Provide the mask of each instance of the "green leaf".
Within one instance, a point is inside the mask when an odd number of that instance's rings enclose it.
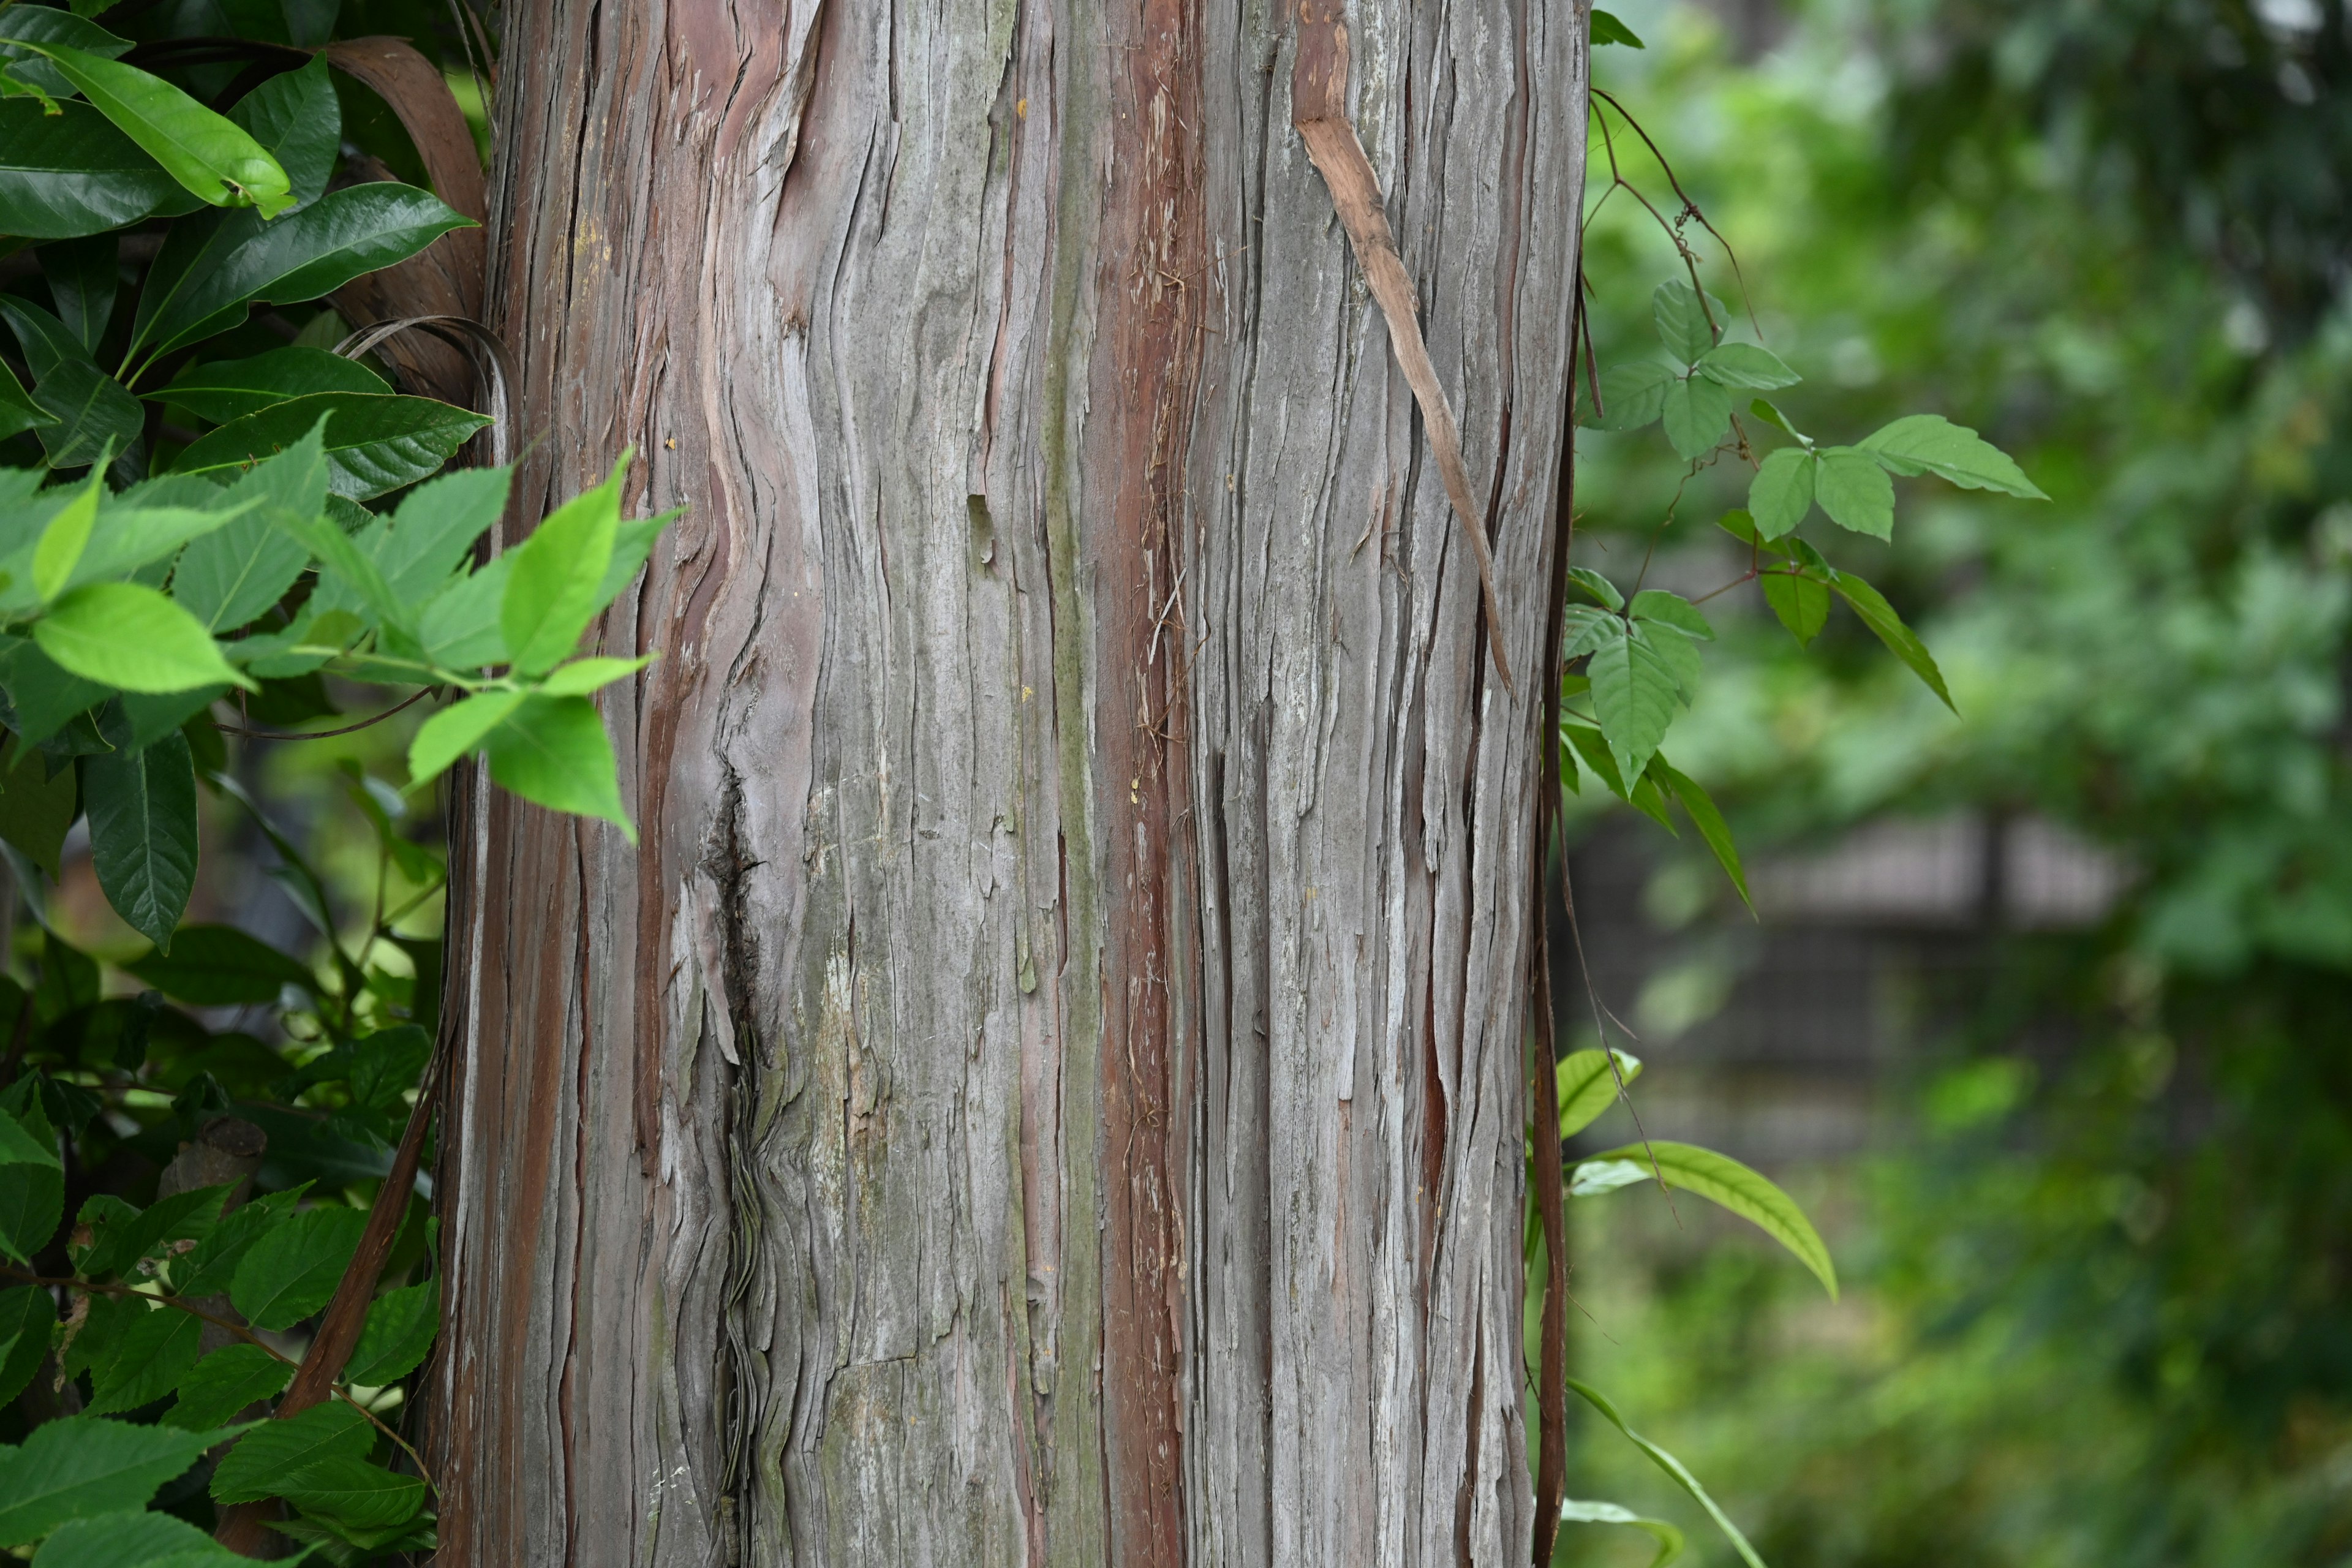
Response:
[[[265,223],[253,214],[226,214],[210,226],[190,225],[173,234],[151,273],[134,322],[131,348],[160,354],[239,323],[252,303],[285,304],[323,297],[356,278],[402,261],[454,228],[474,226],[427,192],[390,182],[371,182],[334,191],[278,222]]]
[[[198,860],[199,836],[192,753],[185,737],[174,733],[138,753],[90,757],[82,763],[93,860],[101,888],[117,914],[165,951],[192,891]]]
[[[1696,459],[1713,450],[1728,428],[1731,407],[1730,395],[1724,388],[1703,377],[1695,375],[1672,382],[1665,391],[1662,411],[1664,428],[1672,447],[1685,459]]]
[[[42,56],[37,46],[51,45],[69,47],[109,60],[128,52],[131,44],[68,9],[16,4],[0,8],[0,60],[17,79],[36,90],[59,98],[68,98],[78,89]]]
[[[40,1540],[72,1520],[113,1513],[145,1503],[162,1485],[184,1472],[222,1434],[188,1432],[153,1426],[135,1426],[87,1415],[47,1421],[33,1430],[20,1447],[0,1447],[0,1542],[19,1543]]]
[[[594,599],[593,613],[600,613],[614,602],[627,586],[636,579],[659,532],[683,514],[684,508],[677,508],[650,518],[625,521],[617,528],[613,556]]]
[[[286,984],[315,992],[319,981],[304,964],[235,928],[220,925],[190,925],[176,931],[170,953],[152,952],[125,965],[130,973],[174,999],[199,1007],[274,1003]]]
[[[636,834],[619,796],[616,767],[610,743],[593,704],[587,697],[531,697],[488,735],[486,744],[492,781],[516,795],[552,809],[614,821],[634,845]]]
[[[364,1459],[373,1445],[373,1432],[365,1416],[341,1401],[329,1401],[290,1416],[262,1422],[243,1436],[216,1467],[210,1488],[215,1500],[224,1503],[252,1501],[280,1495],[278,1482],[306,1466],[336,1456]]]
[[[1647,1568],[1667,1568],[1681,1556],[1685,1542],[1680,1528],[1665,1521],[1640,1516],[1615,1503],[1563,1500],[1559,1516],[1562,1522],[1618,1524],[1640,1529],[1656,1541],[1658,1549]]]
[[[1885,540],[1890,537],[1894,518],[1894,489],[1886,470],[1869,454],[1847,446],[1821,449],[1814,498],[1832,521],[1848,530]]]
[[[1735,841],[1722,815],[1704,788],[1658,756],[1651,763],[1651,771],[1662,774],[1664,783],[1677,800],[1752,913],[1754,909]]]
[[[166,1425],[200,1431],[219,1426],[247,1406],[278,1394],[289,1384],[295,1368],[257,1345],[236,1342],[201,1359],[180,1381],[178,1402],[161,1417]]]
[[[26,1286],[0,1291],[0,1406],[15,1401],[42,1364],[49,1347],[51,1330],[57,1321],[57,1310],[46,1289]]]
[[[309,550],[284,527],[287,522],[318,517],[327,493],[328,469],[320,429],[315,428],[279,455],[257,464],[227,491],[227,503],[250,506],[222,528],[194,542],[178,561],[171,585],[175,601],[211,633],[234,632],[278,602],[310,562]]]
[[[1636,776],[1633,790],[1626,789],[1617,763],[1601,731],[1588,725],[1563,721],[1561,732],[1580,757],[1612,794],[1655,821],[1671,834],[1675,832],[1665,799],[1646,773]]]
[[[297,397],[234,420],[192,443],[173,464],[173,472],[229,474],[295,446],[325,417],[330,421],[323,441],[331,493],[363,501],[425,478],[438,470],[489,419],[432,399],[331,391]]]
[[[193,195],[215,206],[253,205],[264,217],[273,216],[292,202],[287,173],[243,129],[208,110],[173,85],[139,68],[58,44],[28,44],[89,101]]]
[[[577,659],[549,673],[538,689],[539,696],[584,696],[627,677],[648,666],[656,656],[648,654],[634,659],[602,657]]]
[[[308,1514],[358,1531],[379,1531],[397,1527],[415,1518],[425,1501],[422,1479],[397,1475],[350,1455],[331,1455],[307,1464],[278,1480],[278,1492]]]
[[[146,1310],[131,1321],[109,1364],[94,1373],[89,1415],[108,1415],[131,1410],[165,1397],[197,1361],[203,1321],[189,1312],[166,1306]]]
[[[1786,447],[1771,453],[1764,460],[1750,485],[1748,511],[1758,534],[1768,542],[1787,536],[1803,521],[1815,499],[1817,460],[1811,450]]]
[[[1831,600],[1830,587],[1812,578],[1789,572],[1767,571],[1759,578],[1765,598],[1783,626],[1790,631],[1801,647],[1809,647],[1825,625]]]
[[[1703,376],[1727,388],[1771,390],[1794,384],[1802,379],[1774,354],[1760,346],[1724,342],[1702,355],[1696,367]]]
[[[1604,10],[1595,9],[1590,13],[1591,33],[1590,47],[1620,45],[1638,49],[1645,47],[1641,38],[1615,16]]]
[[[59,320],[88,353],[95,353],[115,306],[121,284],[119,239],[107,235],[47,244],[38,250],[43,274],[47,280]]]
[[[1619,1098],[1621,1081],[1629,1086],[1643,1071],[1643,1062],[1626,1051],[1594,1047],[1572,1052],[1557,1063],[1559,1135],[1562,1140],[1573,1137],[1600,1118]]]
[[[1759,398],[1751,400],[1749,410],[1752,415],[1801,442],[1806,439],[1795,428],[1783,412],[1767,399]]]
[[[475,542],[496,522],[506,506],[512,471],[503,468],[475,468],[448,471],[416,487],[386,522],[374,555],[388,588],[404,602],[422,604],[436,592],[466,561]]]
[[[486,737],[521,705],[527,694],[516,691],[491,691],[473,696],[436,713],[419,727],[408,755],[414,790],[481,746]]]
[[[97,583],[72,589],[32,629],[40,648],[63,669],[102,685],[128,691],[165,692],[184,690],[226,682],[255,690],[256,684],[229,666],[201,623],[157,590],[129,583]]]
[[[1864,622],[1896,657],[1928,686],[1948,708],[1958,713],[1937,665],[1924,644],[1874,587],[1853,574],[1841,572],[1833,575],[1830,586],[1851,605]]]
[[[1653,295],[1653,314],[1663,343],[1678,361],[1686,365],[1694,363],[1714,347],[1722,328],[1730,322],[1728,309],[1711,293],[1706,295],[1703,308],[1699,292],[1687,281],[1677,279],[1661,284]]]
[[[34,1568],[237,1568],[248,1561],[220,1546],[187,1521],[161,1511],[121,1510],[68,1521],[48,1539],[33,1559]]]
[[[516,672],[528,675],[543,674],[573,650],[594,611],[594,600],[611,559],[617,524],[620,486],[632,454],[625,452],[604,483],[553,511],[512,554],[514,562],[499,609],[499,625]]]
[[[1601,409],[1599,421],[1601,429],[1622,431],[1643,427],[1660,417],[1668,388],[1677,380],[1671,369],[1654,361],[1638,361],[1618,365],[1603,373],[1601,381]]]
[[[0,1110],[0,1250],[26,1265],[54,1237],[62,1216],[63,1178],[61,1163],[44,1120],[30,1128],[16,1117]]]
[[[173,1266],[173,1287],[182,1295],[194,1296],[216,1295],[228,1289],[239,1267],[262,1237],[271,1232],[303,1196],[307,1187],[299,1187],[257,1197],[228,1211],[186,1257]]]
[[[1610,610],[1616,611],[1624,609],[1625,601],[1620,590],[1603,575],[1589,567],[1570,567],[1567,574],[1571,583],[1583,590]]]
[[[1638,779],[1671,725],[1684,684],[1659,639],[1677,638],[1681,634],[1669,631],[1654,633],[1637,625],[1624,637],[1593,652],[1588,667],[1595,713],[1622,779]]]
[[[306,1210],[272,1227],[247,1253],[238,1266],[230,1290],[232,1303],[257,1328],[282,1330],[325,1308],[356,1249],[367,1219],[364,1212],[341,1205]]]
[[[136,401],[121,384],[89,363],[70,360],[56,365],[33,389],[33,400],[53,421],[36,429],[50,467],[68,470],[98,463],[110,452],[119,455],[132,449],[140,436],[142,418]]]
[[[318,200],[331,176],[341,137],[341,107],[329,74],[327,56],[317,54],[301,68],[270,77],[229,109],[227,118],[248,132],[286,171],[294,204],[298,206]]]
[[[1937,415],[1913,415],[1894,421],[1861,442],[1859,447],[1895,472],[1908,476],[1930,472],[1961,488],[1991,489],[2027,499],[2048,500],[2011,458],[1968,427],[1955,425]]]
[[[345,1381],[360,1386],[381,1386],[396,1381],[421,1364],[438,1330],[438,1282],[428,1281],[386,1293],[371,1305],[362,1332],[345,1369]]]
[[[57,417],[36,403],[11,369],[4,363],[0,363],[0,439],[57,422]]]
[[[38,241],[77,237],[128,226],[150,216],[187,212],[200,205],[170,174],[89,105],[75,100],[59,101],[57,115],[46,114],[39,103],[28,99],[0,100],[0,232]],[[11,8],[21,15],[36,8],[21,5]]]
[[[1654,1140],[1591,1156],[1594,1161],[1626,1160],[1654,1165],[1670,1190],[1685,1191],[1712,1202],[1752,1222],[1782,1245],[1816,1275],[1834,1300],[1838,1294],[1834,1267],[1827,1248],[1803,1211],[1771,1181],[1730,1157],[1691,1144]]]
[[[418,641],[430,660],[447,668],[477,668],[507,662],[508,647],[499,626],[499,608],[514,563],[512,553],[499,556],[462,579],[457,580],[427,602],[417,619]]]
[[[1766,1568],[1765,1563],[1749,1542],[1682,1462],[1660,1446],[1633,1431],[1609,1398],[1594,1387],[1570,1376],[1566,1379],[1567,1385],[1601,1413],[1613,1426],[1700,1504],[1749,1568]]]
[[[38,540],[32,559],[32,574],[35,590],[40,602],[51,601],[64,591],[86,547],[96,522],[99,501],[104,489],[101,478],[94,474],[71,502],[52,516]]]
[[[389,396],[394,389],[360,362],[315,348],[289,345],[244,359],[190,365],[162,390],[147,395],[150,399],[183,407],[205,419],[226,424],[294,398],[331,392]]]
[[[1676,595],[1665,591],[1651,589],[1637,593],[1630,605],[1630,615],[1635,621],[1647,621],[1675,629],[1693,638],[1712,641],[1715,635],[1704,616],[1692,604]]]
[[[96,1279],[129,1273],[140,1259],[170,1241],[199,1239],[210,1231],[232,1186],[214,1185],[161,1197],[143,1210],[131,1210],[117,1218],[100,1219],[87,1204],[76,1227],[90,1226],[93,1243],[79,1256],[78,1269],[85,1278]]]

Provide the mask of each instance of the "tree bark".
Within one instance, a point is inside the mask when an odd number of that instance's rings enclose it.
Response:
[[[1494,626],[1387,333],[1291,120],[1291,10],[1159,0],[636,6],[509,0],[496,117],[489,309],[521,360],[520,516],[576,493],[633,446],[632,503],[689,509],[603,627],[605,648],[663,654],[604,700],[644,842],[491,796],[469,816],[451,923],[463,1042],[443,1143],[446,1331],[433,1394],[445,1564],[1523,1563],[1531,1536],[1521,1342],[1525,1009],[1544,636],[1582,174],[1587,67],[1583,0],[1356,1],[1349,96],[1485,508],[1502,615]],[[1486,637],[1524,674],[1515,698],[1496,681]]]

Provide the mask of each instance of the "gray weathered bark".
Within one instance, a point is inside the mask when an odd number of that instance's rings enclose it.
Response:
[[[490,307],[523,361],[524,505],[572,494],[633,444],[632,501],[690,509],[604,626],[605,645],[664,657],[605,700],[643,838],[489,800],[452,920],[467,1040],[446,1144],[448,1328],[434,1396],[446,1563],[1519,1563],[1530,1535],[1520,1344],[1524,983],[1540,673],[1587,109],[1582,0],[1356,0],[1351,99],[1488,513],[1505,624],[1494,627],[1376,310],[1289,118],[1292,16],[1276,5],[1024,0],[938,5],[509,3],[497,115]],[[1516,699],[1495,680],[1487,636],[1521,674]]]

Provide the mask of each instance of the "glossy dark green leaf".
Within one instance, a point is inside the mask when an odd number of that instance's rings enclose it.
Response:
[[[1750,485],[1748,510],[1759,535],[1767,542],[1783,538],[1801,523],[1813,504],[1817,464],[1812,452],[1803,448],[1784,447],[1766,457]]]
[[[125,965],[130,973],[174,999],[198,1007],[273,1003],[286,984],[314,991],[319,982],[306,965],[231,926],[189,925],[176,931],[170,953],[152,952]]]
[[[69,9],[34,5],[15,5],[0,7],[0,58],[18,80],[57,98],[69,98],[78,89],[40,53],[37,45],[63,45],[104,59],[114,59],[130,50],[131,43]]]
[[[108,1365],[94,1372],[89,1414],[104,1415],[131,1411],[165,1397],[196,1362],[203,1322],[191,1313],[165,1306],[141,1311],[123,1334]]]
[[[371,1305],[363,1331],[346,1368],[346,1381],[360,1386],[381,1386],[406,1375],[423,1362],[438,1330],[439,1283],[428,1281],[386,1293]]]
[[[318,200],[331,179],[341,142],[341,106],[330,78],[327,57],[320,53],[299,69],[271,77],[229,108],[227,119],[245,130],[285,171],[296,206]]]
[[[14,712],[16,730],[26,744],[40,745],[73,723],[77,717],[109,695],[110,689],[68,672],[47,657],[34,642],[0,634],[0,688],[5,688]],[[107,749],[102,740],[95,749]]]
[[[66,361],[42,378],[32,390],[32,399],[54,421],[36,430],[51,466],[60,469],[79,468],[97,462],[110,453],[120,455],[131,449],[140,437],[144,421],[136,400],[122,384],[89,363]]]
[[[390,395],[394,389],[360,362],[314,348],[289,345],[246,359],[190,365],[164,388],[147,395],[152,399],[183,407],[205,419],[225,424],[294,398],[331,392]]]
[[[0,1110],[0,1251],[25,1264],[52,1239],[62,1216],[63,1169],[47,1122],[36,1108],[28,1108],[23,1119]]]
[[[58,74],[192,195],[215,206],[253,205],[265,216],[273,216],[291,202],[286,173],[244,130],[199,103],[173,85],[138,68],[59,44],[27,42]]]
[[[69,333],[94,355],[112,314],[121,282],[118,238],[101,234],[79,239],[58,241],[40,247],[37,254],[56,307],[57,317]]]
[[[40,753],[17,737],[9,736],[0,752],[0,837],[56,879],[62,875],[60,856],[64,839],[77,813],[78,795],[75,776],[69,768],[51,776]]]
[[[1890,537],[1894,520],[1895,495],[1889,473],[1871,454],[1851,447],[1824,447],[1820,453],[1813,498],[1832,521],[1848,530],[1885,540]]]
[[[128,226],[148,217],[188,212],[201,205],[155,162],[89,105],[62,100],[52,117],[33,99],[0,99],[0,232],[38,241],[71,238]]]
[[[57,1310],[46,1289],[24,1286],[0,1291],[0,1406],[14,1402],[40,1367],[48,1351],[52,1329],[57,1321]]]
[[[113,1513],[143,1505],[162,1485],[184,1472],[222,1435],[133,1425],[100,1417],[75,1415],[47,1422],[33,1429],[20,1447],[0,1447],[0,1542],[20,1543],[41,1540],[71,1520]]]
[[[1684,364],[1694,363],[1713,348],[1721,331],[1730,323],[1728,309],[1711,293],[1706,294],[1703,307],[1700,295],[1687,280],[1676,279],[1661,284],[1653,294],[1653,316],[1663,343]]]
[[[1832,599],[1829,586],[1810,577],[1781,571],[1769,571],[1759,580],[1765,598],[1778,618],[1802,647],[1809,647],[1825,625]]]
[[[486,745],[493,782],[525,799],[555,810],[609,820],[618,824],[633,845],[636,835],[619,795],[615,763],[608,737],[592,700],[585,698],[533,698],[527,700],[488,735]]]
[[[89,350],[59,318],[22,297],[0,293],[0,319],[5,319],[16,339],[30,373],[37,382],[47,378],[59,364],[72,363],[96,365]]]
[[[471,223],[426,192],[387,182],[372,182],[330,193],[300,210],[267,224],[255,213],[226,214],[213,226],[190,226],[168,242],[142,293],[133,331],[133,348],[148,353],[164,353],[242,321],[247,306],[257,302],[282,304],[320,298],[362,274],[392,265],[422,249],[441,235]]]
[[[338,1456],[363,1459],[373,1447],[373,1431],[363,1415],[341,1401],[330,1401],[290,1416],[260,1423],[242,1437],[216,1467],[211,1484],[212,1496],[219,1502],[254,1501],[277,1495],[279,1482],[304,1466]]]
[[[0,440],[56,421],[56,416],[37,404],[12,370],[4,363],[0,363]]]
[[[609,565],[618,523],[619,489],[630,456],[625,453],[604,483],[566,503],[546,518],[521,546],[510,552],[514,562],[500,606],[499,626],[516,671],[529,675],[541,674],[572,652],[594,611],[595,596]]]
[[[166,951],[192,891],[198,858],[198,824],[192,754],[185,738],[175,733],[133,755],[110,754],[86,759],[82,765],[93,860],[100,886],[110,904],[127,923]]]
[[[361,501],[427,478],[440,468],[473,434],[489,422],[487,418],[432,399],[335,392],[312,395],[280,403],[223,426],[189,446],[173,464],[173,472],[234,474],[250,464],[292,447],[326,417],[324,447],[331,491]]]
[[[257,1327],[280,1331],[325,1308],[356,1248],[367,1217],[362,1211],[337,1205],[303,1211],[271,1227],[252,1247],[238,1266],[230,1290],[232,1303]]]
[[[194,1430],[205,1430],[226,1423],[247,1406],[279,1394],[289,1383],[294,1368],[258,1345],[238,1343],[226,1346],[203,1358],[180,1380],[178,1402],[161,1417],[166,1425]]]

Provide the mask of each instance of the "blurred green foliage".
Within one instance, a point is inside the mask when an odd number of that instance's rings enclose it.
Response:
[[[1901,548],[1855,557],[1937,652],[1962,717],[1955,720],[1843,615],[1804,658],[1748,588],[1708,604],[1727,654],[1675,737],[1676,761],[1715,790],[1749,853],[1885,815],[1983,808],[2043,814],[2121,853],[2137,877],[2111,920],[2077,936],[2010,936],[1907,1096],[1895,1151],[1811,1184],[1852,1290],[1837,1308],[1764,1248],[1703,1248],[1656,1205],[1577,1204],[1577,1366],[1706,1477],[1776,1568],[2229,1568],[2352,1561],[2352,858],[2344,696],[2352,596],[2352,314],[2344,302],[2352,123],[2345,14],[2334,4],[2212,0],[1857,0],[1790,8],[1752,58],[1703,10],[1621,5],[1648,49],[1604,51],[1595,68],[1673,157],[1684,185],[1735,246],[1766,343],[1807,376],[1823,439],[1852,440],[1900,410],[1941,411],[2011,451],[2056,503],[2032,509],[1916,485]],[[1578,560],[1611,570],[1640,559],[1683,474],[1654,442],[1586,432],[1580,442]],[[1655,224],[1617,193],[1589,230],[1591,322],[1604,367],[1648,330],[1647,291],[1675,261]],[[1700,592],[1741,570],[1708,524],[1743,499],[1747,473],[1724,465],[1690,481],[1659,551],[1667,581]],[[1641,1466],[1588,1421],[1569,1488],[1692,1522]],[[1561,1562],[1638,1563],[1640,1544],[1567,1531]],[[1656,197],[1666,183],[1620,132],[1625,174]],[[1739,308],[1738,281],[1715,258],[1709,285]],[[1730,1560],[1694,1534],[1696,1561]]]

